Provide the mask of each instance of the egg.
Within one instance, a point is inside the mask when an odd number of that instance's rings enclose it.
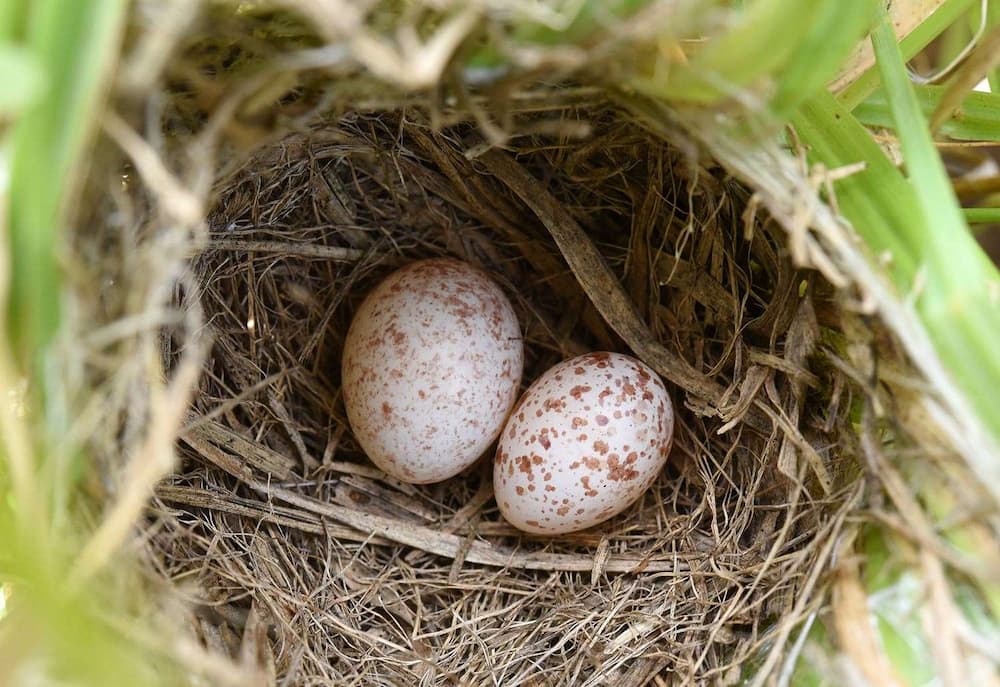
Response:
[[[354,436],[367,455],[384,472],[409,483],[432,483],[450,478],[474,463],[495,441],[515,401],[523,369],[523,344],[516,312],[500,287],[481,270],[457,259],[439,258],[414,262],[389,275],[366,297],[354,316],[345,340],[342,361],[342,392],[348,420]]]
[[[589,528],[625,510],[651,485],[665,463],[671,447],[674,423],[672,403],[662,382],[654,371],[634,357],[616,353],[594,352],[559,363],[540,376],[521,397],[501,435],[494,464],[494,492],[501,513],[509,523],[526,532],[541,534],[561,534]]]

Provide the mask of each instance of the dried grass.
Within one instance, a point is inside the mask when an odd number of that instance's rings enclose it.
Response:
[[[161,475],[137,548],[161,591],[165,651],[215,682],[274,684],[605,685],[736,684],[753,671],[782,685],[833,585],[836,627],[847,635],[860,621],[855,563],[839,564],[858,528],[882,504],[869,487],[878,452],[860,440],[850,413],[886,400],[863,356],[903,357],[871,322],[858,325],[851,291],[832,288],[855,252],[830,250],[831,236],[793,235],[791,248],[826,271],[796,267],[785,231],[680,128],[647,129],[595,88],[499,84],[489,96],[404,98],[355,74],[349,46],[337,62],[331,48],[299,50],[303,26],[284,17],[259,19],[274,34],[261,37],[251,16],[212,27],[212,41],[189,40],[178,59],[159,33],[138,31],[108,134],[132,161],[127,163],[105,146],[90,187],[94,232],[75,236],[76,328],[86,349],[79,385],[90,390],[79,429],[102,464],[94,498],[133,506]],[[339,357],[352,311],[378,279],[410,260],[448,254],[476,263],[495,277],[514,302],[525,335],[525,386],[556,361],[591,349],[633,352],[668,380],[679,413],[675,449],[662,477],[632,509],[591,531],[552,539],[523,536],[502,521],[492,499],[489,459],[442,485],[401,484],[373,468],[353,440],[339,396]],[[160,367],[175,375],[212,344],[177,442],[178,466],[143,462],[144,440],[166,431],[157,418],[157,393],[173,399]],[[143,4],[147,21],[170,26],[173,41],[204,20],[192,2],[178,2],[163,10]],[[763,197],[776,218],[815,210],[816,194],[775,202],[776,180]],[[899,362],[892,394],[902,415],[921,406],[900,401],[913,390],[910,371]],[[539,68],[586,69],[587,55],[535,55]],[[343,38],[353,13],[316,17],[332,44]],[[856,359],[842,360],[838,331],[868,335]],[[163,71],[169,88],[147,94],[141,75]],[[121,476],[126,457],[146,469],[138,486]],[[391,71],[367,48],[354,58],[376,73]],[[110,558],[123,517],[90,566]],[[341,74],[343,85],[312,69],[320,64]],[[431,48],[421,69],[442,69]],[[397,74],[402,85],[431,73]],[[936,532],[924,532],[928,550],[938,543]],[[911,493],[893,492],[901,511]]]
[[[831,449],[844,414],[814,390],[833,388],[835,369],[809,370],[817,329],[816,311],[830,311],[829,291],[813,276],[797,275],[773,226],[743,226],[748,193],[719,170],[699,166],[631,122],[624,112],[599,102],[525,117],[525,122],[594,132],[583,139],[534,134],[477,158],[480,135],[471,125],[434,131],[419,110],[324,119],[263,149],[219,180],[206,249],[194,261],[197,289],[183,297],[198,300],[214,345],[182,443],[183,467],[157,490],[152,549],[167,577],[198,590],[201,633],[239,638],[250,615],[269,629],[274,673],[289,684],[643,684],[658,675],[669,681],[732,680],[782,627],[791,629],[816,608],[814,593],[830,564],[832,545],[859,493],[850,467],[839,464]],[[603,527],[556,539],[524,537],[503,522],[491,498],[488,461],[443,484],[418,487],[399,483],[371,467],[351,437],[339,396],[339,354],[353,308],[380,277],[407,261],[445,253],[478,264],[495,276],[513,299],[526,335],[526,384],[561,358],[591,349],[633,350],[675,384],[680,416],[676,449],[664,476],[636,506]],[[795,446],[805,442],[819,463],[797,462]],[[783,430],[759,431],[766,417],[782,418]],[[529,178],[537,191],[521,202]]]

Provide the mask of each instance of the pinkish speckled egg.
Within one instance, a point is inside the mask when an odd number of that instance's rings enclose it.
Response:
[[[591,527],[623,511],[651,485],[664,465],[671,446],[674,422],[672,405],[664,385],[654,371],[637,359],[617,353],[597,352],[570,359],[550,368],[526,390],[501,435],[494,466],[494,491],[501,513],[512,525],[524,531],[541,534],[561,534]]]
[[[391,475],[409,483],[430,483],[450,478],[475,462],[497,437],[515,401],[523,368],[523,343],[516,314],[502,290],[482,271],[460,260],[441,258],[414,262],[391,274],[370,293],[356,312],[346,338],[342,361],[342,387],[347,416],[355,437],[374,464]]]

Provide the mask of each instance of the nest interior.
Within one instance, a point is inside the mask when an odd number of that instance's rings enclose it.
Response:
[[[505,147],[490,148],[473,124],[436,127],[419,108],[321,118],[234,164],[217,179],[207,247],[194,261],[195,283],[180,299],[200,305],[213,344],[179,448],[182,465],[157,491],[148,543],[158,570],[191,594],[196,631],[208,646],[238,658],[255,632],[256,661],[282,684],[431,684],[576,685],[740,682],[742,667],[782,655],[804,617],[822,611],[815,589],[830,566],[831,548],[860,484],[856,470],[833,454],[848,412],[837,370],[815,363],[820,321],[835,314],[827,284],[792,267],[782,231],[752,212],[751,194],[708,161],[652,135],[611,104],[597,101],[523,113]],[[675,445],[667,466],[652,488],[622,515],[583,533],[549,538],[523,535],[502,521],[492,497],[490,454],[459,477],[432,486],[403,485],[374,468],[352,438],[339,393],[339,355],[353,311],[378,280],[408,261],[444,254],[481,266],[501,284],[518,311],[525,343],[525,387],[550,365],[591,349],[637,354],[665,377],[677,411]],[[165,355],[174,360],[184,342],[170,338]]]

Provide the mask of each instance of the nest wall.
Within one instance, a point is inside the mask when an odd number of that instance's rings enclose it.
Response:
[[[438,127],[421,108],[321,117],[231,163],[216,180],[207,240],[177,303],[197,311],[212,345],[179,446],[182,465],[157,491],[147,539],[155,569],[189,596],[194,628],[205,645],[235,658],[247,653],[248,637],[261,665],[288,684],[455,684],[554,685],[738,683],[742,667],[762,659],[801,618],[820,609],[816,586],[831,566],[831,547],[861,489],[859,469],[837,451],[848,423],[842,372],[816,362],[820,322],[838,320],[832,291],[822,279],[792,266],[781,230],[749,212],[750,193],[681,140],[666,142],[599,97],[587,102],[520,113],[504,147],[492,147],[472,123]],[[491,273],[515,305],[525,338],[525,385],[561,359],[592,350],[622,351],[644,358],[667,380],[678,413],[675,446],[663,474],[639,502],[609,522],[581,533],[551,538],[523,535],[502,521],[492,498],[490,454],[457,478],[435,485],[404,485],[374,468],[352,438],[339,393],[339,355],[353,311],[377,281],[406,262],[442,254],[465,259]],[[164,334],[163,357],[175,367],[187,343],[177,330]]]

